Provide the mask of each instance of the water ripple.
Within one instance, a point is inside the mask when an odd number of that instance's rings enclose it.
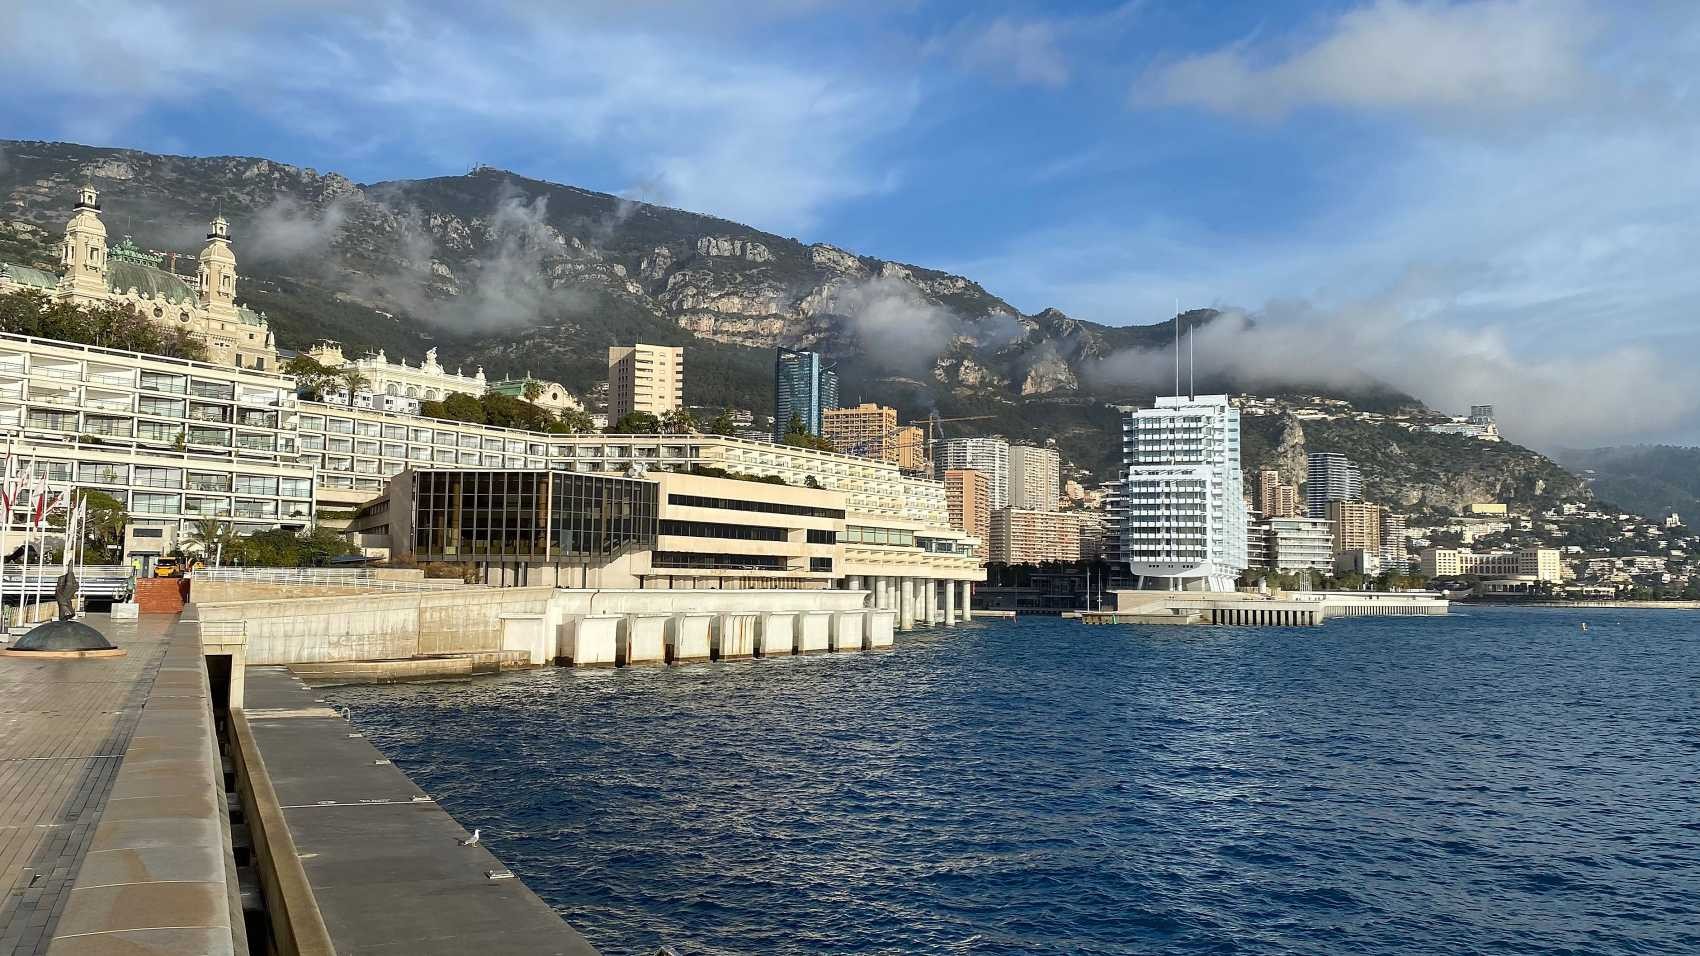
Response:
[[[337,689],[331,693],[376,744],[605,952],[649,954],[664,942],[684,953],[1234,953],[1668,953],[1700,951],[1700,833],[1694,800],[1700,724],[1700,614],[1589,610],[1583,638],[1574,612],[1475,610],[1444,620],[1354,619],[1305,630],[1092,628],[1043,618],[902,638],[895,652],[598,672],[547,670],[471,683]]]

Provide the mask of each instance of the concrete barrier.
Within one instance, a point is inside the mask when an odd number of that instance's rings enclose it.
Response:
[[[622,618],[611,615],[575,615],[563,620],[559,627],[557,659],[574,667],[612,666],[616,664],[619,649],[616,636]]]
[[[551,663],[555,655],[555,641],[548,630],[545,615],[538,613],[511,613],[500,614],[502,642],[501,649],[507,651],[525,651],[531,666],[542,666]]]
[[[797,653],[801,654],[826,652],[830,650],[831,612],[802,612],[797,615]]]
[[[113,620],[137,620],[139,616],[139,605],[134,602],[115,602],[110,607],[110,615]]]
[[[710,628],[714,618],[712,614],[692,613],[673,614],[667,627],[667,660],[671,662],[709,659],[711,650],[710,641]]]
[[[615,661],[621,666],[628,666],[665,663],[666,657],[666,632],[671,618],[665,615],[602,615],[618,621],[617,651]]]
[[[864,645],[865,620],[868,612],[863,610],[833,612],[831,616],[831,650],[838,652],[862,650]]]
[[[794,654],[796,649],[796,628],[798,615],[794,612],[767,612],[760,614],[757,634],[756,653],[762,656],[788,656]]]
[[[896,625],[896,611],[875,609],[866,612],[865,646],[869,648],[893,647]]]
[[[751,657],[755,652],[755,643],[759,625],[760,615],[753,613],[723,613],[716,616],[711,642],[712,657],[717,660]]]

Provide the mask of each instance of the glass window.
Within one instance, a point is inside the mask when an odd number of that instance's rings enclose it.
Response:
[[[307,431],[321,431],[325,430],[325,420],[322,416],[303,414],[298,417],[299,429]]]
[[[129,465],[92,462],[82,462],[77,465],[77,478],[79,482],[111,485],[128,483]]]
[[[236,494],[259,495],[274,495],[278,493],[278,479],[270,476],[242,475],[237,475],[234,480],[234,490]]]
[[[177,514],[180,509],[180,496],[175,494],[164,494],[148,492],[134,492],[132,496],[130,512],[146,514]]]
[[[192,444],[219,446],[229,446],[231,441],[231,431],[226,428],[214,428],[202,426],[191,426],[188,430],[187,441]]]
[[[184,416],[185,404],[184,400],[171,398],[144,395],[138,398],[138,410],[139,414],[170,418],[180,418]]]

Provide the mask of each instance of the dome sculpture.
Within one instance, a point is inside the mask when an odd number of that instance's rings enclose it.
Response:
[[[2,652],[6,656],[45,659],[65,659],[118,657],[126,655],[126,651],[113,645],[97,630],[85,624],[72,620],[55,620],[36,626]]]

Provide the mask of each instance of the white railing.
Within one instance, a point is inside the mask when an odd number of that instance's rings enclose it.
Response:
[[[373,569],[285,568],[219,568],[193,571],[189,576],[194,580],[310,586],[344,586],[374,590],[393,591],[445,590],[463,587],[463,581],[447,579],[428,579],[396,580],[376,577]]]

